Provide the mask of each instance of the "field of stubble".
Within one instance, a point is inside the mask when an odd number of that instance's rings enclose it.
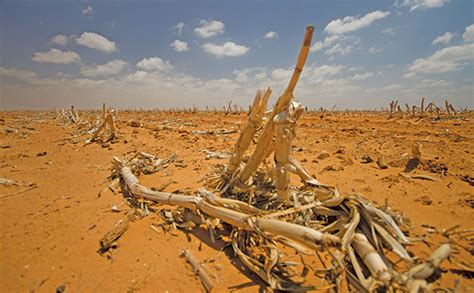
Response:
[[[196,113],[120,112],[117,122],[120,137],[116,143],[101,145],[96,143],[84,146],[87,135],[75,137],[80,131],[75,124],[63,125],[53,112],[0,112],[0,177],[36,184],[37,188],[20,193],[26,187],[0,185],[0,196],[12,194],[0,199],[0,289],[4,292],[52,292],[61,286],[72,292],[110,291],[115,292],[136,291],[181,292],[204,291],[203,287],[180,255],[181,249],[188,248],[201,260],[212,259],[210,264],[223,281],[217,285],[217,291],[241,290],[255,292],[265,287],[264,283],[238,264],[223,242],[210,243],[204,230],[198,229],[193,233],[156,233],[149,225],[160,221],[160,217],[152,215],[134,223],[120,239],[111,259],[98,254],[99,240],[129,209],[120,193],[114,194],[107,189],[112,157],[137,150],[164,157],[177,153],[177,162],[162,172],[141,176],[139,181],[150,187],[172,182],[165,190],[191,193],[201,186],[200,179],[226,160],[214,158],[206,159],[205,151],[231,151],[239,133],[217,135],[220,130],[238,130],[246,118],[246,114]],[[474,126],[472,113],[464,113],[464,119],[387,119],[387,115],[361,112],[317,113],[305,113],[299,122],[294,143],[294,155],[320,182],[336,186],[341,193],[357,192],[380,204],[385,202],[408,217],[414,225],[412,236],[427,236],[426,241],[415,244],[412,250],[418,255],[425,256],[446,239],[434,232],[460,225],[459,229],[474,229]],[[434,288],[454,288],[457,281],[467,291],[474,290],[474,282],[465,271],[459,271],[454,263],[446,262],[442,264],[442,277],[434,281]],[[421,143],[422,159],[428,163],[412,172],[443,178],[440,182],[405,178],[398,174],[404,169],[403,160],[410,154],[413,143]],[[388,163],[388,169],[380,169],[375,162],[382,155]],[[469,265],[474,263],[472,254],[463,251],[463,258]],[[374,159],[373,163],[362,163],[365,154]],[[138,122],[133,128],[130,124],[131,120]],[[294,177],[293,184],[300,184]],[[111,211],[114,204],[118,211]]]

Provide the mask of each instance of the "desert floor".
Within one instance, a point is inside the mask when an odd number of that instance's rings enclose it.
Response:
[[[112,157],[139,150],[165,158],[176,152],[178,162],[155,174],[140,176],[141,183],[150,187],[173,181],[165,190],[191,193],[201,186],[199,180],[212,171],[216,165],[226,163],[226,159],[207,159],[203,150],[231,151],[239,132],[224,135],[192,133],[197,130],[239,129],[246,120],[246,114],[196,113],[120,112],[117,123],[120,135],[117,143],[102,145],[95,143],[84,146],[84,142],[90,135],[73,137],[82,130],[75,124],[64,125],[54,112],[0,112],[0,177],[36,184],[37,188],[18,194],[25,186],[0,186],[0,218],[1,222],[0,245],[0,292],[51,292],[64,285],[66,291],[77,292],[105,291],[114,292],[138,291],[177,292],[205,291],[186,262],[178,255],[186,247],[201,260],[213,260],[207,265],[223,279],[217,286],[217,292],[239,290],[254,292],[265,289],[265,284],[241,266],[225,243],[211,243],[205,229],[197,229],[192,233],[158,233],[150,228],[151,223],[163,222],[158,215],[152,215],[133,223],[125,234],[120,238],[111,258],[98,254],[99,240],[130,209],[119,192],[115,194],[107,189]],[[427,236],[427,241],[413,244],[413,251],[422,258],[447,239],[431,232],[460,225],[460,229],[474,229],[474,125],[472,112],[462,115],[466,119],[443,119],[439,120],[411,118],[391,119],[381,113],[342,112],[334,113],[306,113],[299,122],[294,143],[294,154],[320,182],[337,186],[342,194],[357,192],[382,205],[386,200],[392,208],[399,210],[413,222],[412,236]],[[472,275],[457,269],[456,264],[447,261],[441,266],[443,275],[433,283],[433,288],[454,288],[457,281],[467,291],[474,290]],[[418,168],[412,172],[442,178],[441,182],[404,178],[399,175],[415,141],[421,144],[422,159],[429,168]],[[465,263],[474,264],[472,242],[468,253],[461,254]],[[379,169],[375,161],[382,154],[389,164],[388,169]],[[362,163],[363,155],[372,156],[374,163]],[[317,158],[323,150],[330,154],[327,158]],[[139,121],[140,127],[131,127],[130,120]],[[292,178],[292,184],[300,184],[298,178]],[[114,204],[120,212],[111,211]],[[444,170],[442,176],[436,171]]]

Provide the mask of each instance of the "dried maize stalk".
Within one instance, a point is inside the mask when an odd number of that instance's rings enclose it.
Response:
[[[282,112],[275,116],[274,120],[276,133],[275,150],[276,178],[276,188],[279,199],[284,202],[288,202],[289,200],[288,188],[290,177],[289,179],[290,158],[291,142],[295,136],[294,129],[295,128],[297,119],[302,115],[304,108],[300,103],[292,101],[287,110]]]
[[[381,257],[372,245],[364,234],[360,233],[355,233],[353,240],[352,245],[354,249],[360,257],[371,273],[372,277],[383,282],[387,286],[392,278],[387,266]]]
[[[239,181],[243,183],[253,174],[268,153],[267,150],[273,138],[274,132],[274,123],[273,119],[288,106],[293,97],[293,93],[302,71],[308,55],[314,29],[314,26],[307,26],[306,31],[301,49],[299,55],[296,67],[288,86],[282,96],[280,96],[266,125],[260,137],[253,154],[243,170],[239,175]]]
[[[263,115],[265,111],[268,100],[272,92],[271,88],[268,88],[263,94],[259,90],[256,96],[246,125],[242,130],[231,157],[227,169],[227,176],[231,177],[236,169],[240,164],[243,155],[248,148],[258,128],[262,122]]]
[[[86,141],[86,144],[89,144],[95,141],[100,133],[104,130],[105,130],[107,125],[109,126],[109,130],[110,134],[108,140],[112,140],[116,135],[116,131],[115,122],[113,117],[112,112],[109,112],[104,120],[97,129],[89,140]]]
[[[259,231],[282,236],[288,238],[313,249],[318,249],[321,245],[338,246],[340,241],[339,237],[329,234],[323,233],[311,228],[295,224],[277,220],[262,218],[211,204],[206,200],[200,197],[154,191],[140,184],[138,180],[128,167],[124,166],[120,159],[114,158],[114,161],[124,182],[125,187],[132,195],[137,196],[163,204],[176,205],[187,208],[194,211],[198,210],[209,216],[219,219],[235,227],[250,231]]]
[[[301,179],[304,183],[310,185],[314,186],[318,186],[321,184],[314,177],[309,174],[309,173],[299,161],[294,158],[290,156],[290,164],[294,167],[294,171]]]

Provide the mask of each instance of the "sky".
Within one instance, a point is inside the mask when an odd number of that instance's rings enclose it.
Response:
[[[79,108],[100,108],[103,101],[115,108],[147,109],[196,106],[202,108],[222,107],[232,101],[246,108],[252,101],[257,90],[273,87],[272,104],[286,87],[292,73],[307,24],[315,27],[311,51],[294,96],[309,108],[368,109],[380,109],[396,98],[401,104],[418,104],[421,96],[441,106],[447,98],[456,107],[474,107],[474,2],[470,0],[347,0],[199,1],[195,0],[179,1],[18,1],[0,0],[0,109],[40,109],[65,108],[74,105]]]

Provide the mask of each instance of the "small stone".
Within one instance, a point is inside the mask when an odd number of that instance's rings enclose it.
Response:
[[[336,154],[345,154],[345,150],[341,148],[340,148],[336,150],[335,153]]]
[[[353,164],[353,163],[352,159],[348,158],[347,159],[343,159],[341,162],[341,164],[345,166],[349,166]]]
[[[329,157],[331,155],[326,151],[324,150],[320,152],[317,156],[318,159],[323,160]]]
[[[366,154],[366,155],[363,156],[361,162],[364,163],[364,164],[373,162],[373,160],[370,156]]]
[[[41,152],[36,155],[39,157],[48,155],[47,154],[47,152],[45,151],[43,152]]]
[[[415,200],[417,202],[421,202],[421,204],[426,205],[431,205],[433,201],[432,200],[431,198],[425,195],[420,197]]]
[[[113,204],[111,210],[114,212],[120,212],[120,210],[116,204]]]
[[[103,148],[107,148],[111,145],[108,143],[103,143],[102,146]]]
[[[380,156],[379,158],[378,156],[377,163],[380,169],[387,169],[388,167],[387,162],[386,164],[385,160],[383,156]]]
[[[65,285],[61,285],[56,288],[56,293],[61,293],[65,292],[66,285],[65,287]]]
[[[329,165],[330,166],[326,166],[323,170],[324,171],[342,171],[345,169],[341,166]]]
[[[129,122],[129,125],[132,127],[141,127],[141,123],[137,121],[132,120],[132,121]]]

